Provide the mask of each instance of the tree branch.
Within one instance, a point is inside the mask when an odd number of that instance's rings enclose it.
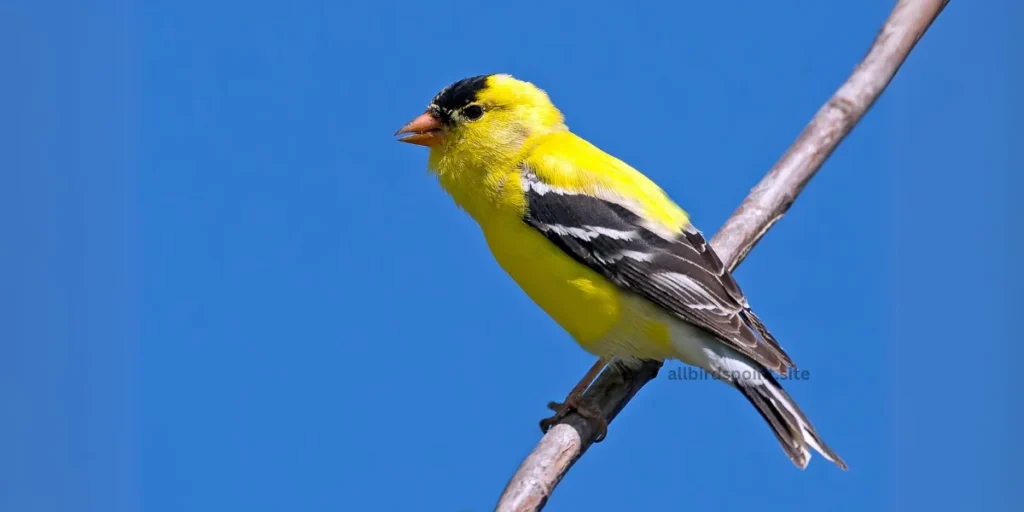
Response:
[[[720,258],[730,270],[735,269],[767,231],[784,215],[807,183],[884,90],[917,42],[950,0],[899,0],[866,55],[847,80],[818,112],[792,145],[721,228],[711,242]],[[522,512],[540,510],[564,475],[593,442],[597,430],[591,421],[573,413],[549,430],[521,465],[506,487],[495,510],[501,512]],[[651,362],[634,372],[614,364],[606,368],[585,394],[585,400],[597,405],[609,423],[639,390],[656,376],[661,364]]]

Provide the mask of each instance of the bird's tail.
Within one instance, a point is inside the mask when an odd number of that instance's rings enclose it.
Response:
[[[767,369],[761,369],[758,373],[751,378],[735,379],[734,384],[756,408],[772,428],[776,437],[793,463],[802,469],[806,468],[810,458],[808,447],[813,448],[825,458],[844,470],[848,467],[839,456],[822,441],[809,421],[797,405]]]

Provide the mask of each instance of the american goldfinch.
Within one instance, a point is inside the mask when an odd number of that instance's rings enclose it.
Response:
[[[503,74],[469,77],[447,86],[435,96],[425,111],[394,134],[403,142],[430,147],[428,167],[457,204],[476,220],[496,261],[535,302],[602,364],[614,360],[629,365],[645,359],[676,359],[701,368],[740,391],[767,421],[787,455],[801,469],[809,463],[811,447],[844,470],[847,464],[823,442],[805,415],[771,373],[785,374],[794,364],[750,307],[736,282],[685,212],[646,176],[571,132],[546,93],[534,85]],[[557,410],[556,420],[571,409],[595,415],[579,398],[590,382],[585,380]]]

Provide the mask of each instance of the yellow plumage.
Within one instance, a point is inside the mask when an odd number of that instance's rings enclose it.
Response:
[[[568,131],[562,121],[562,115],[539,89],[505,76],[497,75],[489,78],[490,86],[481,93],[479,102],[517,106],[501,110],[486,124],[470,125],[454,130],[446,144],[431,152],[429,165],[437,174],[441,185],[480,225],[496,260],[527,294],[586,349],[597,355],[626,355],[601,353],[596,343],[618,325],[640,326],[661,339],[636,338],[635,342],[643,353],[635,356],[674,357],[668,346],[667,327],[653,325],[623,298],[620,290],[601,275],[573,260],[539,233],[522,222],[525,208],[519,168],[524,161],[546,182],[561,188],[586,192],[600,188],[611,190],[640,204],[648,214],[669,229],[679,232],[687,223],[687,214],[671,201],[660,188],[636,170]]]
[[[414,134],[402,140],[430,147],[429,167],[455,202],[477,221],[497,262],[531,298],[589,352],[603,357],[627,360],[676,358],[714,373],[739,390],[762,412],[793,462],[805,468],[812,447],[843,468],[846,464],[819,439],[810,423],[768,370],[785,372],[793,363],[749,307],[735,282],[682,210],[652,181],[622,161],[606,153],[569,131],[560,112],[541,89],[504,74],[464,79],[440,91],[425,113],[398,132]]]

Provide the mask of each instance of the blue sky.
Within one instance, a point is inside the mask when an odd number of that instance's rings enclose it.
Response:
[[[13,2],[0,7],[0,112],[0,235],[0,509],[117,511],[290,510],[489,510],[517,465],[536,443],[545,402],[562,397],[593,361],[525,297],[491,260],[477,229],[426,174],[424,150],[394,143],[391,133],[419,112],[442,86],[467,75],[506,71],[546,88],[575,131],[653,177],[712,234],[861,58],[893,2],[504,2],[197,2]],[[1011,470],[1021,453],[1017,372],[1020,268],[1019,211],[1023,41],[1010,25],[1022,8],[1004,0],[980,4],[954,0],[919,45],[890,88],[736,274],[754,307],[810,378],[786,383],[823,436],[850,464],[846,474],[815,457],[806,473],[794,469],[759,416],[739,394],[716,382],[668,381],[666,373],[644,389],[558,487],[547,510],[736,510],[1009,509],[1024,498]]]

